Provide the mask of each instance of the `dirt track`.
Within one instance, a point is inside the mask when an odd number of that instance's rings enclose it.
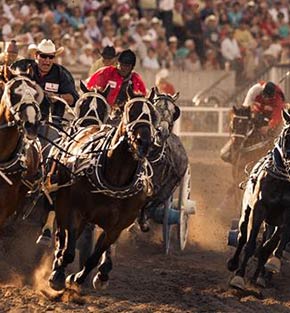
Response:
[[[67,292],[60,298],[50,300],[41,295],[41,290],[49,291],[46,278],[49,273],[50,261],[49,257],[39,263],[41,252],[34,243],[37,229],[30,225],[24,225],[2,235],[0,250],[1,259],[0,264],[0,296],[2,300],[0,304],[0,312],[111,312],[244,312],[290,312],[289,263],[284,264],[282,273],[274,278],[272,287],[265,289],[259,289],[249,286],[249,292],[242,293],[228,288],[227,282],[230,276],[225,266],[225,262],[232,250],[226,246],[226,238],[231,219],[236,215],[235,210],[230,206],[219,209],[219,205],[231,181],[229,168],[217,161],[209,164],[194,162],[192,166],[192,196],[197,202],[198,211],[196,215],[191,218],[191,225],[188,246],[184,252],[180,253],[174,241],[169,256],[165,256],[162,251],[159,225],[155,227],[149,234],[132,234],[125,232],[119,242],[114,260],[114,268],[111,275],[110,285],[105,291],[97,292],[90,289],[84,289],[85,295],[80,297]],[[175,237],[174,228],[171,237]]]

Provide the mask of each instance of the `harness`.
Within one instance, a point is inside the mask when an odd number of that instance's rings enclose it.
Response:
[[[125,138],[121,137],[117,144],[113,147],[110,145],[115,134],[116,130],[115,128],[111,128],[108,132],[101,131],[96,134],[94,134],[92,139],[80,149],[78,155],[72,156],[65,158],[63,155],[58,162],[68,169],[71,173],[69,181],[63,185],[59,186],[59,188],[65,187],[73,184],[77,177],[85,176],[88,180],[92,188],[91,193],[101,193],[111,197],[120,198],[126,198],[131,197],[143,190],[152,188],[151,183],[151,179],[153,175],[152,167],[146,158],[142,161],[139,161],[134,176],[134,178],[129,185],[119,187],[110,185],[104,177],[103,169],[105,165],[106,157],[107,153],[121,143]]]

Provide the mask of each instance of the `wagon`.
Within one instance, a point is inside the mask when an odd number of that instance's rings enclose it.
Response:
[[[190,215],[195,214],[196,210],[196,202],[190,199],[191,179],[190,166],[188,165],[186,172],[182,180],[177,193],[177,199],[172,196],[166,201],[157,207],[154,208],[150,207],[148,209],[148,217],[155,222],[162,225],[163,241],[164,251],[167,255],[169,252],[172,233],[171,231],[173,225],[176,225],[177,233],[177,238],[179,243],[179,247],[182,252],[185,249],[187,241],[188,235],[188,228]]]

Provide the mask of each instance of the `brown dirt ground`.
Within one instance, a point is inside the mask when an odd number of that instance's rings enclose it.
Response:
[[[239,292],[228,288],[228,281],[231,275],[226,269],[226,260],[232,251],[226,244],[228,231],[231,220],[235,216],[237,211],[229,205],[219,206],[231,181],[230,168],[219,161],[192,160],[192,198],[197,201],[197,214],[191,217],[189,239],[187,247],[184,252],[179,251],[175,239],[176,231],[172,228],[172,243],[169,255],[164,255],[161,240],[161,226],[155,225],[150,233],[145,234],[124,232],[118,243],[114,259],[114,268],[111,275],[110,284],[105,291],[95,291],[90,288],[84,289],[84,295],[80,296],[68,291],[61,297],[48,298],[41,295],[43,290],[53,295],[47,286],[52,251],[47,251],[48,256],[41,259],[42,252],[35,244],[38,228],[32,225],[22,223],[2,233],[2,240],[0,244],[0,296],[2,300],[0,304],[0,312],[22,313],[33,312],[116,312],[172,312],[176,313],[193,312],[290,312],[289,265],[285,260],[280,274],[274,277],[272,285],[265,289],[258,289],[250,285],[247,292]]]

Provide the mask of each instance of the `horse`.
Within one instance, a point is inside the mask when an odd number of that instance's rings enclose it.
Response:
[[[42,173],[40,169],[41,157],[40,145],[37,136],[41,118],[41,114],[39,105],[43,98],[43,92],[40,86],[25,76],[17,75],[4,83],[4,88],[0,103],[0,192],[0,227],[14,213],[20,214],[23,210],[23,204],[28,193],[33,194],[36,190],[40,188]]]
[[[51,274],[49,278],[49,285],[56,290],[62,290],[65,286],[65,267],[72,262],[75,256],[75,243],[87,222],[96,224],[103,229],[98,239],[92,254],[87,260],[82,270],[67,277],[67,283],[81,285],[93,268],[97,266],[102,255],[118,238],[123,230],[131,225],[139,214],[139,210],[145,205],[147,197],[152,193],[152,186],[151,179],[152,173],[150,165],[146,158],[150,150],[154,139],[159,116],[151,102],[145,97],[136,96],[132,94],[125,105],[121,120],[118,127],[86,136],[79,145],[80,149],[78,155],[62,159],[61,166],[58,171],[59,182],[65,184],[69,182],[66,186],[58,190],[55,205],[57,224],[58,228],[56,233],[57,245]],[[112,267],[112,261],[110,257],[98,268],[98,272],[93,281],[94,287],[106,284],[109,278],[108,273]]]
[[[244,278],[247,264],[249,259],[254,253],[256,249],[256,240],[263,222],[271,226],[275,226],[275,230],[269,239],[263,242],[256,252],[258,259],[258,265],[252,280],[265,287],[265,282],[260,274],[264,274],[265,268],[269,268],[273,271],[280,272],[282,252],[290,236],[290,196],[289,191],[290,183],[290,116],[288,111],[284,110],[283,115],[285,125],[273,149],[263,158],[259,161],[253,169],[244,194],[243,199],[242,211],[239,223],[239,230],[238,243],[234,255],[227,261],[227,266],[230,271],[235,271],[235,275],[230,282],[230,285],[236,288],[245,289],[245,283]],[[240,253],[244,251],[242,262],[240,262]],[[273,257],[269,258],[272,253]]]
[[[172,132],[174,123],[180,116],[180,109],[176,104],[179,94],[170,95],[159,92],[158,88],[152,88],[148,99],[153,103],[160,115],[160,122],[158,128],[158,134],[156,137],[155,143],[148,156],[148,159],[153,169],[154,175],[152,179],[154,188],[153,189],[154,191],[151,197],[148,197],[148,203],[142,210],[138,220],[141,230],[145,232],[149,231],[149,225],[147,224],[147,220],[152,208],[156,208],[161,204],[165,203],[172,195],[174,191],[180,183],[189,165],[187,154],[179,137]]]
[[[276,134],[271,134],[265,138],[258,130],[259,126],[263,125],[265,119],[260,114],[252,115],[251,108],[242,106],[240,107],[233,106],[230,119],[230,139],[221,150],[220,154],[223,161],[228,162],[232,164],[232,171],[233,185],[229,189],[228,194],[224,202],[228,200],[227,198],[234,196],[234,205],[237,206],[240,202],[242,194],[241,190],[238,188],[239,184],[246,179],[246,174],[249,173],[254,164],[270,149],[273,147],[274,138]]]
[[[57,142],[51,142],[51,144],[47,146],[45,159],[46,169],[45,185],[49,193],[53,192],[56,187],[57,190],[58,183],[53,181],[52,176],[56,177],[57,166],[60,157],[65,150],[68,149],[67,143],[74,145],[74,143],[81,141],[83,136],[97,132],[107,122],[110,111],[110,107],[106,100],[107,95],[109,91],[109,86],[103,92],[99,91],[89,91],[81,80],[80,85],[80,89],[84,92],[77,101],[72,115],[74,116],[69,127],[64,130],[60,130],[58,136],[59,138]],[[50,246],[51,244],[51,234],[53,230],[55,217],[55,213],[50,204],[49,205],[46,200],[45,204],[46,210],[49,211],[46,221],[43,227],[43,232],[38,238],[37,243],[39,243]],[[71,151],[73,153],[73,146]],[[89,249],[83,249],[86,251]]]

